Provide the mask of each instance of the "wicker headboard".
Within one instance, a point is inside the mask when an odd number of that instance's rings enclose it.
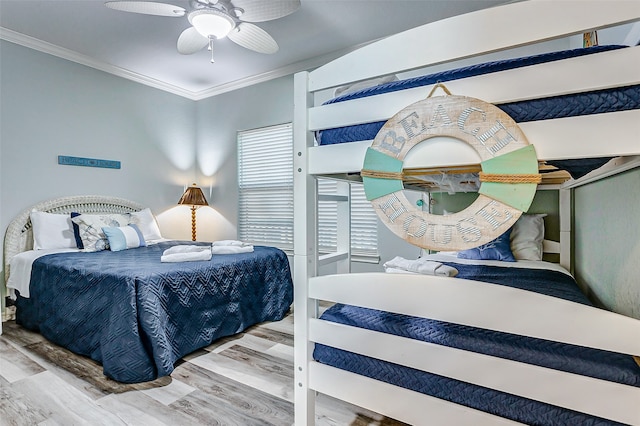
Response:
[[[24,210],[14,218],[7,228],[4,241],[4,259],[5,283],[9,276],[9,263],[12,257],[19,253],[33,249],[33,236],[30,218],[30,212],[34,210],[51,213],[68,214],[72,212],[85,213],[125,213],[143,210],[144,205],[121,198],[105,196],[88,195],[86,196],[70,196],[45,201],[32,206]]]

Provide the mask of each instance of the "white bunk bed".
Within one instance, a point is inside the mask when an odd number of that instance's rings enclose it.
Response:
[[[313,351],[316,343],[553,405],[608,421],[640,425],[640,388],[428,343],[319,319],[318,301],[328,301],[510,333],[630,355],[640,355],[640,320],[554,298],[458,278],[371,273],[316,276],[319,261],[316,243],[316,177],[360,173],[370,140],[324,146],[314,146],[314,131],[388,119],[408,105],[426,97],[433,85],[326,105],[316,105],[315,99],[322,91],[358,81],[436,65],[640,20],[640,1],[560,1],[528,0],[451,18],[400,33],[364,47],[311,72],[298,73],[295,78],[294,151],[295,236],[294,275],[296,425],[315,424],[315,396],[317,391],[411,424],[515,424],[512,420],[313,361]],[[535,148],[539,160],[615,157],[610,163],[586,176],[554,187],[560,190],[560,263],[570,269],[570,187],[640,165],[640,109],[520,123],[520,127]],[[447,82],[446,87],[454,94],[473,97],[495,104],[640,84],[640,45]],[[428,150],[418,146],[404,167],[436,168],[477,164],[478,156],[468,150],[441,149],[440,141],[434,141]]]

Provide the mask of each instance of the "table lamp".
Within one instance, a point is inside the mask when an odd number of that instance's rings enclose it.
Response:
[[[180,199],[178,203],[179,204],[191,205],[192,219],[192,241],[196,241],[196,209],[201,206],[208,206],[208,203],[201,189],[194,183],[192,186],[188,187]]]

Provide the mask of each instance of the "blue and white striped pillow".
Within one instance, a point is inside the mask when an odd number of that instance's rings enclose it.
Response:
[[[103,227],[102,230],[108,239],[111,252],[112,251],[118,251],[146,246],[144,238],[139,228],[134,224],[129,224],[129,225],[118,227]]]
[[[457,257],[462,259],[483,260],[496,260],[510,262],[515,262],[516,260],[513,255],[510,246],[510,240],[511,228],[510,228],[500,236],[492,241],[478,247],[458,252]]]

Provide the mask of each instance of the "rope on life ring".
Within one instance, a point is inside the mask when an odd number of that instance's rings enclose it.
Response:
[[[433,250],[461,250],[476,247],[494,240],[512,226],[524,211],[528,210],[541,178],[538,172],[538,162],[534,147],[529,144],[524,134],[512,118],[494,105],[474,98],[453,95],[441,84],[437,84],[427,98],[410,105],[397,113],[381,128],[367,152],[361,173],[367,198],[372,204],[379,217],[396,235],[417,246]],[[447,136],[465,142],[475,149],[481,160],[480,186],[478,199],[463,211],[445,216],[431,214],[418,209],[407,199],[402,181],[404,160],[408,152],[415,146],[436,136]],[[447,96],[432,96],[437,87],[443,89]]]
[[[541,182],[542,178],[540,174],[503,174],[489,173],[479,172],[479,178],[481,182],[487,182],[510,183],[533,183],[538,184]]]

